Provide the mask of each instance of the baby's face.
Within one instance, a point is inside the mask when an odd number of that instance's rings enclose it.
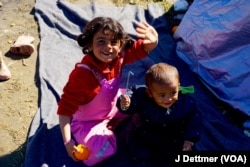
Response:
[[[120,40],[117,40],[113,39],[113,35],[114,36],[112,32],[108,30],[103,31],[105,32],[101,31],[97,32],[94,36],[93,38],[93,42],[89,49],[92,50],[96,58],[103,62],[110,62],[116,58],[121,49],[122,45]]]
[[[169,108],[178,100],[179,84],[179,80],[177,79],[173,81],[171,85],[162,84],[155,82],[154,81],[148,89],[149,96],[153,98],[156,104],[164,108]]]

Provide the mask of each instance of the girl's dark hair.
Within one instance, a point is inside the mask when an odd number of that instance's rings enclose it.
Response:
[[[93,21],[88,22],[86,26],[84,28],[83,33],[78,36],[77,39],[78,44],[82,47],[82,50],[84,54],[90,53],[89,52],[88,48],[90,44],[91,45],[94,36],[98,31],[102,31],[103,32],[107,30],[111,31],[114,35],[114,40],[120,40],[123,46],[121,46],[125,49],[128,48],[132,46],[134,42],[132,38],[125,32],[121,24],[117,21],[111,18],[107,17],[97,17],[92,20]]]

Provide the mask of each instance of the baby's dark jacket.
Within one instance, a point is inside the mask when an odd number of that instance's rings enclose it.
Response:
[[[180,151],[185,140],[190,141],[194,143],[198,141],[200,137],[201,125],[201,118],[200,114],[197,110],[196,104],[194,99],[191,95],[187,94],[183,94],[179,93],[178,100],[171,106],[169,110],[157,105],[152,98],[147,95],[145,86],[141,86],[139,87],[133,87],[129,96],[131,97],[131,104],[129,108],[125,111],[121,110],[120,105],[120,100],[118,97],[117,106],[120,111],[125,114],[133,115],[132,122],[133,120],[133,127],[131,131],[132,136],[136,138],[149,147],[157,148],[158,147],[162,149],[165,147],[170,150],[175,151]]]

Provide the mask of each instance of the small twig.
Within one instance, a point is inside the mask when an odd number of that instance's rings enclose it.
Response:
[[[126,92],[128,92],[129,84],[130,75],[134,75],[135,74],[131,71],[129,71],[127,77],[126,90]]]
[[[22,63],[25,67],[26,66],[28,65],[26,64],[24,59],[22,59]]]

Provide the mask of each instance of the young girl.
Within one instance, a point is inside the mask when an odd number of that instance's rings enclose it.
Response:
[[[60,102],[58,104],[58,109],[59,121],[63,139],[68,155],[76,161],[73,153],[77,151],[76,143],[80,143],[86,145],[89,149],[91,153],[88,159],[83,161],[86,165],[91,166],[96,164],[113,155],[116,151],[116,139],[112,130],[107,127],[110,121],[119,117],[116,106],[116,100],[119,95],[119,91],[121,68],[125,65],[140,59],[146,57],[148,53],[156,47],[158,40],[158,35],[154,28],[145,22],[138,23],[136,30],[139,40],[133,41],[125,32],[121,24],[112,18],[104,17],[96,17],[85,26],[82,34],[78,36],[77,42],[83,49],[85,55],[80,63],[77,63],[70,75],[67,83],[63,90]],[[72,132],[74,141],[71,135]]]

